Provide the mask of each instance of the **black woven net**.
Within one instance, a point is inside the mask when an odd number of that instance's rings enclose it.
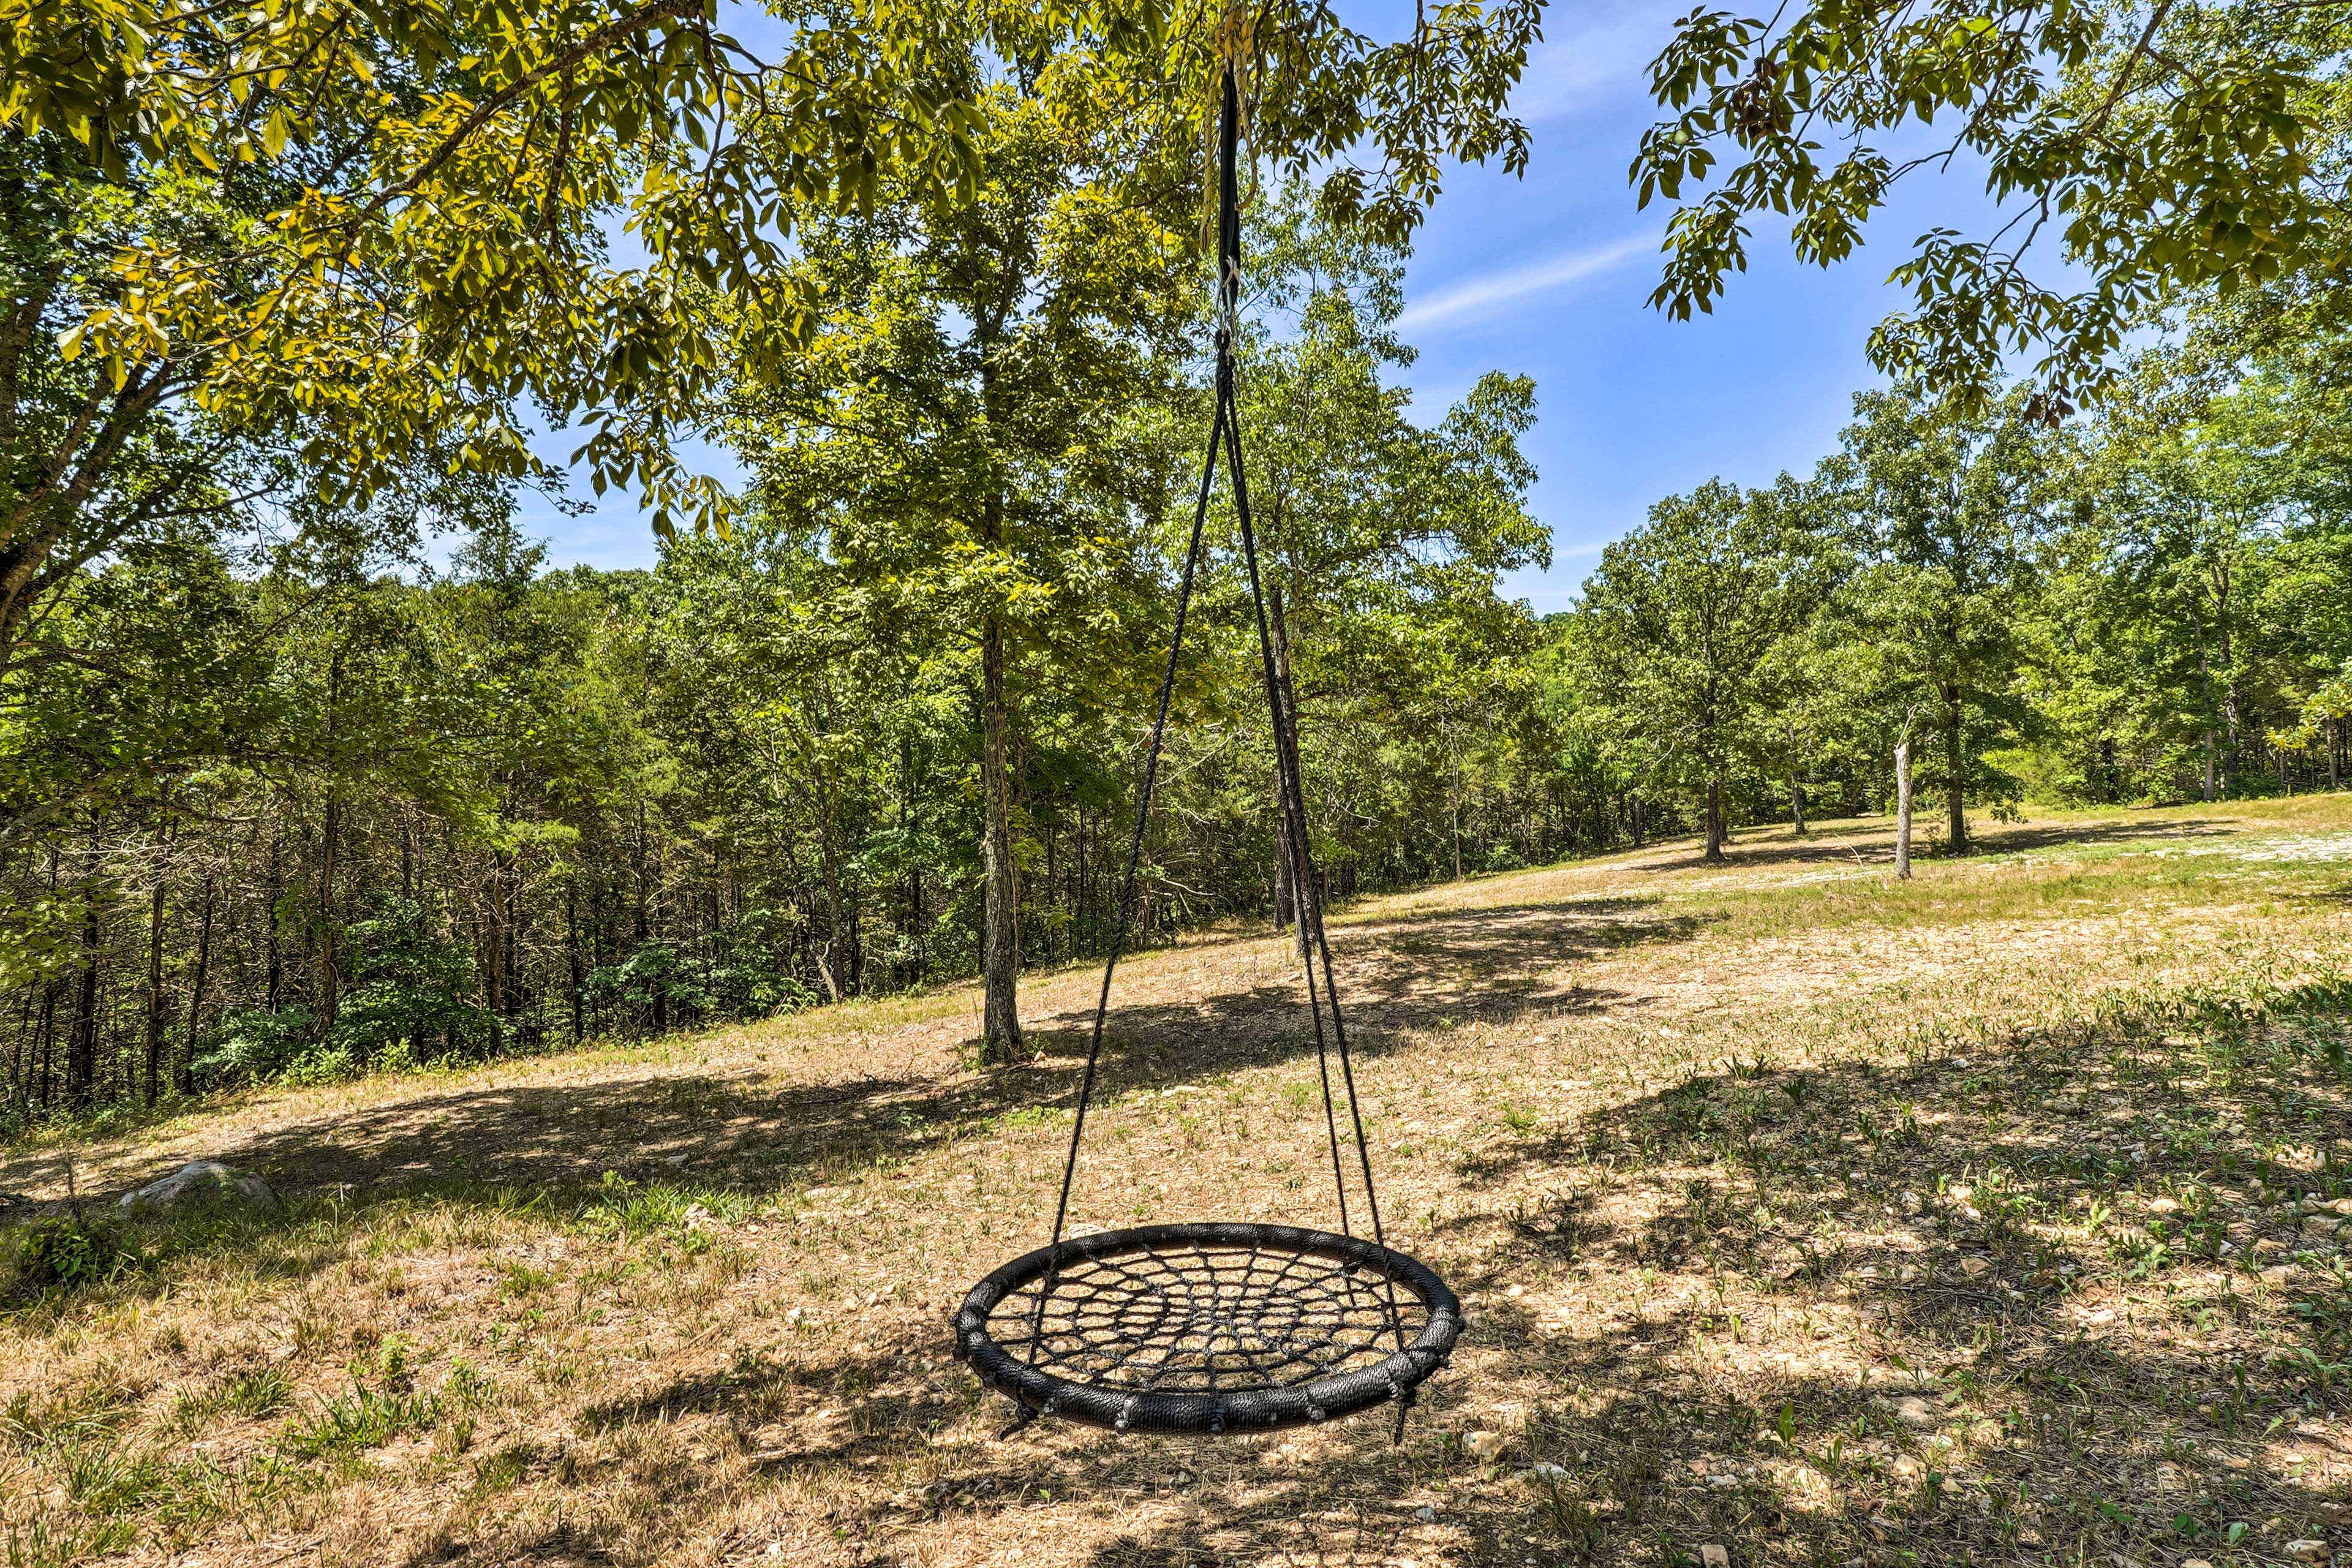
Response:
[[[1211,1433],[1320,1421],[1383,1402],[1410,1400],[1412,1389],[1445,1363],[1463,1326],[1459,1300],[1424,1264],[1364,1238],[1241,1221],[1154,1226],[1070,1238],[1006,1264],[976,1286],[957,1315],[957,1354],[1024,1410],[1133,1430]]]
[[[1195,1247],[1190,1248],[1078,1259],[1062,1267],[1042,1314],[1036,1309],[1040,1282],[1030,1282],[1000,1303],[991,1316],[995,1339],[1014,1358],[1055,1375],[1099,1387],[1213,1394],[1287,1385],[1376,1364],[1417,1337],[1429,1316],[1426,1307],[1409,1292],[1391,1292],[1375,1268],[1300,1253],[1269,1253],[1258,1247]]]

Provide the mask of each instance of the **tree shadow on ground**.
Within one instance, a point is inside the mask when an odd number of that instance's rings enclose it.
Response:
[[[2019,853],[2072,846],[2099,846],[2167,840],[2227,837],[2242,830],[2237,824],[2198,818],[2090,824],[2000,824],[1974,830],[1970,853],[1958,857],[1932,852],[1925,838],[1915,840],[1914,856],[1922,864],[1976,858],[1985,855]],[[1836,828],[1816,828],[1804,838],[1792,837],[1783,826],[1761,842],[1742,841],[1736,836],[1726,847],[1726,860],[1710,868],[1701,847],[1683,846],[1672,854],[1633,863],[1627,869],[1640,871],[1731,870],[1809,863],[1885,866],[1893,864],[1892,840],[1858,845],[1842,837]],[[1854,830],[1874,835],[1891,834],[1892,823],[1874,821]]]
[[[914,1152],[946,1129],[971,1128],[1008,1113],[1073,1101],[1084,1067],[1090,1019],[1033,1028],[1031,1058],[1004,1071],[941,1079],[908,1067],[827,1086],[776,1086],[753,1070],[680,1072],[660,1067],[603,1081],[460,1088],[316,1115],[208,1152],[210,1156],[256,1169],[287,1195],[332,1194],[352,1204],[508,1186],[564,1194],[592,1188],[608,1170],[636,1179],[667,1177],[720,1191],[767,1193],[797,1174]],[[1628,1001],[1621,993],[1570,983],[1565,973],[1577,961],[1638,945],[1690,941],[1704,926],[1700,916],[1651,914],[1655,899],[1433,912],[1350,929],[1333,943],[1353,1048],[1366,1059],[1394,1050],[1401,1034],[1462,1013],[1496,1023],[1540,1013],[1605,1011]],[[1303,986],[1287,980],[1232,984],[1188,1001],[1122,1000],[1117,985],[1095,1091],[1099,1099],[1295,1060],[1316,1049]],[[10,1185],[61,1184],[65,1153],[22,1158],[7,1168]],[[55,1202],[10,1211],[18,1219],[62,1206]],[[168,1161],[125,1178],[130,1186],[163,1172]]]
[[[1215,1439],[1125,1438],[1046,1422],[991,1446],[931,1446],[939,1423],[1003,1408],[957,1373],[909,1373],[937,1331],[923,1314],[872,1325],[856,1348],[816,1350],[789,1373],[679,1379],[597,1406],[590,1424],[664,1424],[690,1408],[743,1427],[788,1414],[787,1387],[850,1411],[792,1451],[793,1473],[828,1490],[828,1520],[845,1539],[879,1542],[926,1530],[977,1542],[1087,1530],[1089,1566],[1674,1562],[1719,1543],[1735,1562],[2160,1561],[2340,1537],[2352,1468],[2335,1447],[2352,1405],[2352,1295],[2299,1205],[2248,1204],[2248,1194],[2352,1193],[2352,1150],[2323,1142],[2316,1160],[2261,1130],[2342,1126],[2346,1081],[2327,1052],[2347,1032],[2341,991],[2311,986],[2267,1010],[2151,1005],[2066,1028],[2023,1032],[1973,1056],[1700,1075],[1550,1135],[1495,1136],[1459,1168],[1477,1203],[1425,1234],[1474,1305],[1461,1363],[1433,1383],[1400,1447],[1379,1414],[1302,1434]],[[1500,1427],[1503,1464],[1483,1466],[1458,1438],[1470,1425]],[[911,1484],[877,1489],[856,1478],[896,1465]]]
[[[1476,1209],[1439,1230],[1465,1248],[1502,1224],[1508,1238],[1459,1279],[1484,1305],[1476,1337],[1510,1358],[1495,1375],[1532,1410],[1521,1460],[1560,1464],[1565,1474],[1521,1513],[1593,1561],[1645,1542],[1662,1557],[1726,1542],[1733,1559],[1972,1561],[2055,1553],[2055,1561],[2221,1553],[2235,1525],[2263,1554],[2341,1532],[2352,1496],[2340,1423],[2352,1406],[2352,1289],[2306,1205],[2247,1204],[2247,1193],[2352,1194],[2345,1075],[2331,1056],[2352,1028],[2341,989],[2314,984],[2256,1014],[2234,1008],[2150,1005],[2076,1027],[2020,1033],[1990,1056],[1702,1076],[1550,1134],[1496,1139],[1459,1168],[1475,1188],[1551,1197]],[[1542,1309],[1498,1294],[1510,1276],[1571,1271],[1622,1286],[1639,1280],[1654,1307],[1612,1308],[1597,1335],[1545,1331]],[[1759,1329],[1795,1319],[1854,1349],[1839,1376],[1808,1371],[1805,1339]],[[2318,1131],[2315,1157],[2263,1128]],[[1600,1175],[1633,1172],[1630,1194]],[[1502,1546],[1467,1560],[1509,1560]]]

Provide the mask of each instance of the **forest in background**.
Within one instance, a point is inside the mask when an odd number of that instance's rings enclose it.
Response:
[[[55,593],[9,682],[6,981],[0,1038],[16,1116],[681,1028],[971,974],[982,944],[980,663],[966,563],[908,528],[909,500],[955,460],[919,399],[875,400],[924,368],[873,323],[902,321],[904,279],[840,278],[839,342],[730,416],[758,488],[733,530],[671,537],[651,572],[551,569],[496,485],[386,517],[278,519],[272,534],[227,508],[87,567]],[[1431,427],[1406,417],[1399,251],[1334,233],[1294,202],[1271,210],[1256,242],[1271,263],[1244,365],[1245,413],[1303,728],[1318,854],[1339,898],[1702,831],[1714,849],[1740,825],[1887,809],[1895,741],[1912,739],[1930,852],[1965,849],[1968,809],[2243,796],[2341,787],[2351,762],[2352,528],[2321,366],[2260,363],[2211,389],[2210,335],[2151,355],[2103,417],[2050,426],[2012,397],[1969,417],[1877,391],[1814,471],[1751,491],[1717,482],[1665,500],[1604,554],[1576,610],[1539,619],[1496,591],[1503,572],[1546,555],[1515,439],[1535,417],[1535,388],[1497,373]],[[1021,963],[1047,965],[1103,952],[1172,602],[1203,406],[1202,363],[1173,348],[1110,365],[1126,399],[1064,409],[1004,524],[1023,573],[1007,670]],[[1138,919],[1148,940],[1213,920],[1286,911],[1267,815],[1274,785],[1248,608],[1221,513],[1182,670]],[[436,529],[463,538],[441,570],[420,553]]]
[[[325,273],[300,257],[203,305],[232,324],[158,359],[138,344],[205,326],[125,256],[198,257],[214,288],[315,176],[300,136],[139,190],[37,125],[0,127],[0,435],[24,525],[0,552],[0,1047],[10,1120],[703,1025],[986,973],[985,1060],[1017,1052],[1016,974],[1105,950],[1209,406],[1196,126],[1181,94],[1105,102],[1094,56],[1042,46],[992,78],[976,43],[940,68],[959,108],[954,158],[845,159],[835,182],[775,186],[794,245],[733,252],[696,225],[678,120],[676,170],[644,174],[638,98],[558,90],[511,126],[517,194],[418,254],[415,222],[341,258],[336,285],[415,306],[377,344],[322,303],[286,304]],[[2341,408],[2348,341],[2324,290],[2182,294],[2163,346],[2128,361],[2080,416],[2053,386],[1864,393],[1838,450],[1759,490],[1715,482],[1663,501],[1603,555],[1574,611],[1538,619],[1497,584],[1549,554],[1518,441],[1537,416],[1537,388],[1498,370],[1433,422],[1410,418],[1402,268],[1418,195],[1283,183],[1271,166],[1254,212],[1240,395],[1286,662],[1298,692],[1316,854],[1338,898],[1699,832],[1711,857],[1741,825],[1886,809],[1899,744],[1915,759],[1928,854],[1967,851],[1969,811],[2336,789],[2352,769],[2352,538]],[[1249,621],[1220,500],[1143,868],[1142,939],[1289,907],[1267,823],[1274,781]],[[522,452],[531,400],[588,415],[586,470],[639,492],[664,542],[651,572],[555,569],[512,521],[520,486],[556,484]],[[1524,129],[1496,119],[1517,67],[1465,34],[1446,71],[1379,57],[1454,107],[1412,133],[1523,159]],[[753,477],[730,498],[668,466],[662,431],[688,426],[724,440]],[[602,263],[623,176],[670,233],[647,272]],[[263,354],[237,300],[309,332]]]

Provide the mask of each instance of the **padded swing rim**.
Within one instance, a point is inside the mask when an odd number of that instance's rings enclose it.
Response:
[[[1300,1227],[1249,1222],[1190,1222],[1138,1226],[1074,1237],[1019,1257],[990,1273],[969,1293],[955,1318],[955,1355],[971,1368],[984,1385],[1005,1394],[1031,1414],[1046,1414],[1124,1432],[1236,1433],[1312,1424],[1404,1397],[1447,1362],[1465,1322],[1459,1299],[1433,1270],[1412,1257],[1368,1239]],[[1077,1383],[1024,1364],[988,1333],[988,1318],[1008,1295],[1076,1259],[1210,1247],[1248,1247],[1378,1267],[1423,1301],[1430,1314],[1416,1342],[1373,1365],[1294,1384],[1223,1394],[1161,1393],[1117,1385]]]

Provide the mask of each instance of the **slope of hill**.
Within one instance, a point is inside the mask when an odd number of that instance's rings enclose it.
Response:
[[[999,1441],[1007,1411],[949,1359],[948,1311],[974,1279],[1048,1227],[1096,973],[1071,970],[1029,984],[1037,1059],[992,1075],[960,1065],[979,1006],[969,988],[818,1010],[742,1031],[346,1085],[270,1091],[72,1149],[78,1189],[108,1194],[196,1156],[256,1167],[286,1196],[278,1211],[167,1221],[125,1236],[137,1255],[103,1285],[11,1297],[0,1331],[0,1531],[15,1562],[956,1564],[1679,1563],[1720,1545],[1733,1563],[2302,1559],[2352,1533],[2352,1293],[2335,1226],[2352,1212],[2352,796],[2035,819],[1988,832],[1984,853],[1892,881],[1882,821],[1748,833],[1716,868],[1683,845],[1366,902],[1333,928],[1391,1236],[1465,1289],[1472,1329],[1394,1448],[1382,1418],[1265,1437],[1170,1442],[1039,1425]],[[1133,960],[1123,975],[1074,1211],[1088,1224],[1222,1215],[1331,1222],[1312,1047],[1282,941],[1255,931],[1214,932]],[[64,1198],[67,1148],[40,1141],[0,1152],[18,1224]]]

